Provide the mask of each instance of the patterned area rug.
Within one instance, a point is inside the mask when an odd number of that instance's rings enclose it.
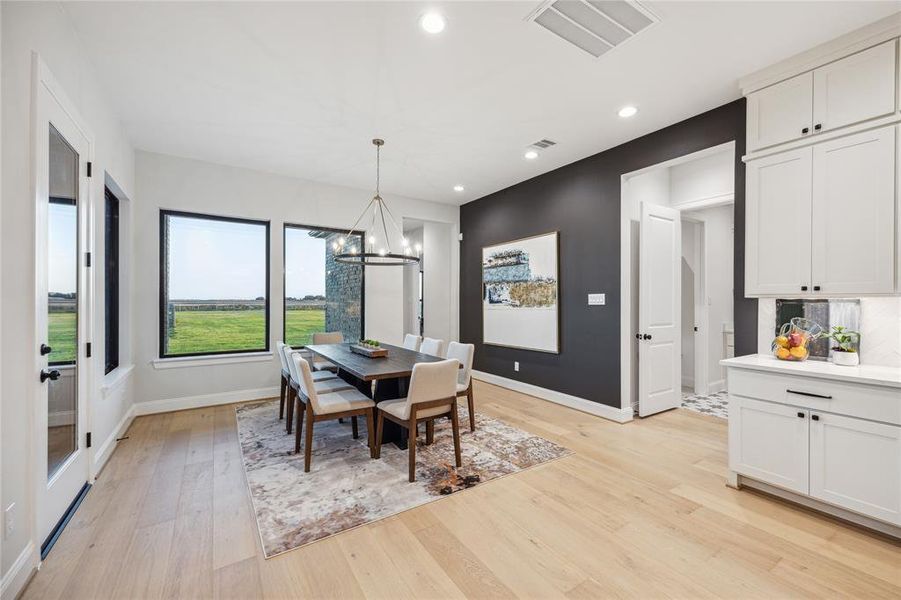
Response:
[[[236,408],[239,435],[246,477],[251,493],[264,553],[268,558],[354,527],[381,519],[441,498],[443,492],[456,492],[466,488],[463,477],[477,475],[481,483],[571,454],[570,450],[484,415],[476,415],[476,431],[470,433],[465,405],[460,408],[462,463],[457,481],[448,481],[454,458],[450,421],[446,419],[436,420],[434,444],[425,446],[423,425],[417,447],[417,482],[408,483],[408,453],[392,444],[383,444],[379,461],[370,459],[364,418],[360,420],[360,439],[353,440],[349,420],[342,424],[336,420],[315,424],[311,472],[303,473],[303,454],[293,454],[294,436],[285,434],[284,421],[278,420],[278,401],[242,405]]]
[[[724,419],[728,419],[728,394],[725,390],[711,395],[697,395],[687,392],[683,392],[682,397],[682,407],[703,414],[710,415]]]

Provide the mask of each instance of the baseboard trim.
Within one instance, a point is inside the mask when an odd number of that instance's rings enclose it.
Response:
[[[244,401],[250,401],[278,397],[280,392],[279,387],[272,387],[224,392],[142,402],[135,402],[134,407],[134,416],[138,416],[228,404]]]
[[[633,420],[633,411],[631,407],[625,409],[613,407],[556,391],[481,371],[473,370],[472,377],[482,381],[535,397],[620,423],[625,423]]]
[[[135,416],[135,407],[133,404],[125,413],[117,425],[109,436],[98,448],[94,456],[94,467],[93,471],[96,475],[102,470],[116,446],[116,440],[122,437],[130,426]]]
[[[708,396],[716,393],[721,392],[726,390],[726,382],[724,378],[719,380],[708,382]]]
[[[3,576],[0,585],[0,600],[13,600],[23,591],[40,564],[36,547],[33,542],[30,541],[20,554],[7,572]]]

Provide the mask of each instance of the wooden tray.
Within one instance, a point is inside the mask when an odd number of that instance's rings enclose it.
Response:
[[[350,344],[349,349],[354,353],[359,354],[369,358],[380,358],[388,356],[388,350],[384,348],[374,348],[357,344]]]

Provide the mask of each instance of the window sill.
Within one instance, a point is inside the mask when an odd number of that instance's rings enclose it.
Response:
[[[100,387],[100,391],[105,398],[115,391],[128,379],[134,368],[133,364],[119,366],[108,374],[106,374]]]
[[[259,352],[206,356],[178,357],[154,359],[152,363],[155,369],[164,369],[194,367],[211,366],[227,364],[262,362],[271,361],[273,356],[271,351]]]

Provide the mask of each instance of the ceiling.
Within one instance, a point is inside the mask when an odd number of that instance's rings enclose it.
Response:
[[[526,19],[540,2],[151,3],[63,3],[135,148],[367,189],[374,187],[373,136],[387,139],[382,152],[382,189],[386,192],[453,204],[469,201],[738,98],[738,78],[899,10],[896,2],[644,2],[661,21],[597,60]],[[417,23],[427,9],[438,9],[448,20],[443,34],[429,35]],[[531,162],[522,158],[527,145],[545,137],[558,143]],[[617,117],[619,107],[634,103],[640,112],[630,120]],[[452,191],[457,183],[466,186],[463,193]]]

